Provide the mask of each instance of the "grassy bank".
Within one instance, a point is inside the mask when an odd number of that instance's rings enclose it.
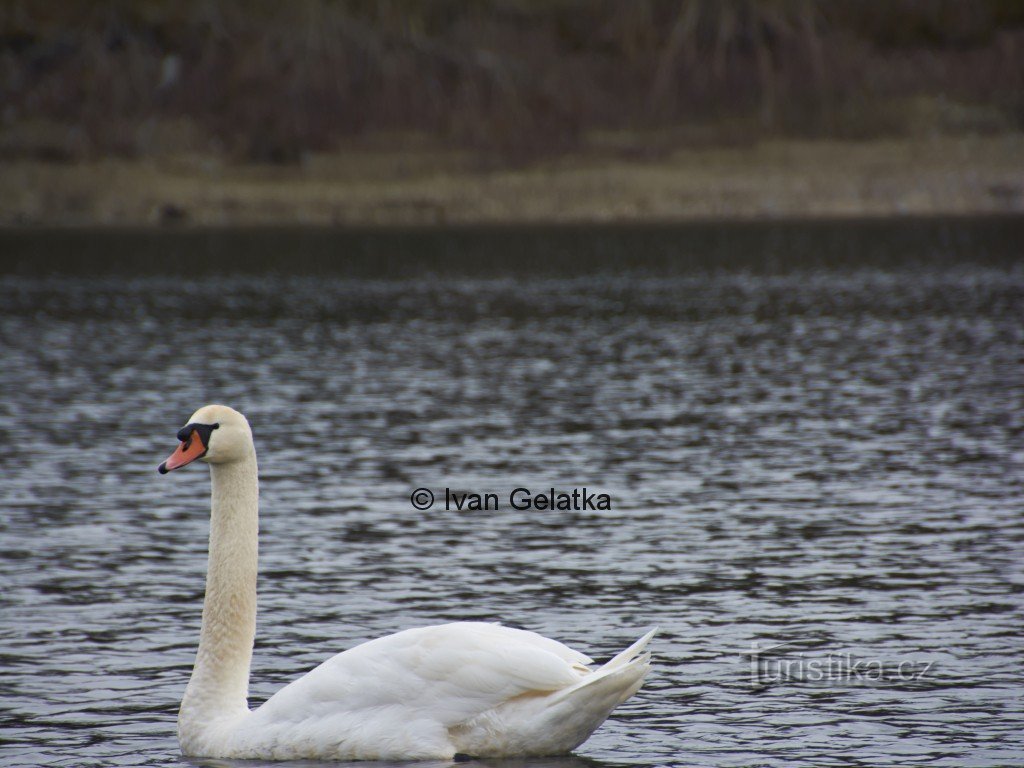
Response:
[[[141,160],[110,158],[73,164],[20,160],[7,163],[0,178],[0,225],[123,225],[520,223],[678,221],[711,218],[831,217],[1024,212],[1024,133],[985,137],[937,137],[921,140],[827,141],[775,140],[739,147],[664,150],[645,157],[640,149],[657,145],[656,138],[603,136],[579,151],[525,165],[492,167],[479,154],[426,147],[398,151],[363,146],[310,155],[300,164],[231,164],[214,155],[175,154]]]
[[[1024,171],[1024,4],[1011,0],[639,0],[623,4],[587,0],[412,1],[298,0],[294,3],[188,0],[99,0],[95,2],[9,0],[0,10],[0,225],[414,224],[452,222],[675,221],[702,218],[951,214],[1021,211]]]

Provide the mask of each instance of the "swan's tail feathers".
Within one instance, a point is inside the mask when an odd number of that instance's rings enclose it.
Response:
[[[613,704],[612,708],[625,701],[640,688],[650,668],[650,653],[643,651],[657,631],[655,627],[626,649],[618,654],[605,664],[584,677],[576,684],[564,689],[554,696],[553,700],[572,699],[593,695],[600,698],[602,692],[620,691],[620,698]]]
[[[650,668],[650,654],[643,650],[655,633],[655,628],[606,664],[594,670],[582,670],[578,681],[554,693],[543,692],[517,697],[450,732],[457,752],[478,756],[546,756],[566,754],[581,744],[606,720],[612,710],[629,698],[641,687]]]
[[[630,662],[639,655],[646,647],[658,630],[658,627],[654,627],[642,637],[626,649],[618,654],[597,671],[616,669]]]
[[[577,747],[606,720],[612,711],[638,691],[650,669],[650,653],[643,650],[658,629],[655,628],[613,659],[576,683],[552,696],[543,715],[544,726],[542,731],[556,737],[548,750],[536,754],[558,754],[567,752]]]

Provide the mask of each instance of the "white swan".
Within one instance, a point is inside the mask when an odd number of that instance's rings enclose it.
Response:
[[[258,518],[258,485],[256,455],[249,424],[242,414],[226,406],[212,405],[199,409],[178,434],[181,444],[159,469],[162,474],[202,458],[211,465],[212,507],[208,573],[199,645],[195,665],[180,708],[177,731],[183,754],[192,756],[273,759],[451,759],[457,754],[487,757],[561,755],[581,744],[613,710],[639,689],[649,668],[649,653],[643,652],[654,630],[597,670],[586,655],[534,633],[486,623],[462,622],[407,630],[360,645],[333,657],[279,691],[253,712],[247,705],[249,671],[255,632]]]

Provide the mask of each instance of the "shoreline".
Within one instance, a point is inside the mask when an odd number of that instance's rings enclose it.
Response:
[[[947,136],[859,141],[773,139],[748,146],[666,150],[636,158],[645,146],[642,135],[632,137],[631,151],[583,150],[514,167],[485,168],[485,158],[462,152],[418,147],[407,152],[357,147],[308,157],[293,166],[233,164],[213,155],[181,155],[62,164],[22,159],[3,161],[0,176],[0,227],[7,229],[106,227],[116,228],[329,227],[361,228],[398,227],[630,224],[667,225],[692,222],[1004,215],[1024,213],[1024,133],[1006,133],[990,136]]]
[[[570,233],[588,229],[610,232],[649,232],[686,230],[691,231],[712,230],[727,225],[738,228],[765,229],[820,226],[826,228],[849,224],[864,226],[896,224],[924,224],[1024,221],[1024,210],[992,210],[984,211],[893,212],[877,214],[812,215],[703,217],[673,219],[555,220],[534,221],[512,220],[378,223],[374,222],[331,223],[243,222],[174,224],[162,223],[102,223],[76,222],[52,224],[28,223],[0,223],[0,236],[9,240],[48,234],[71,236],[79,233],[105,235],[148,236],[163,233],[204,236],[234,235],[241,232],[273,234],[304,233],[314,235],[335,233],[345,235],[410,235],[435,233],[498,234],[520,230],[537,232]]]

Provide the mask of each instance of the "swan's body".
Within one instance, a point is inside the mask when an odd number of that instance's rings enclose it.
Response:
[[[210,463],[213,489],[209,565],[199,650],[179,715],[178,732],[183,754],[196,756],[273,759],[450,759],[459,753],[482,757],[564,754],[582,743],[616,707],[639,689],[649,668],[649,654],[642,652],[653,631],[600,668],[591,670],[589,657],[535,633],[485,623],[463,622],[407,630],[356,646],[333,657],[284,688],[253,712],[247,707],[248,677],[255,632],[258,507],[257,468],[251,433],[243,415],[225,406],[208,406],[196,412],[179,435],[183,444],[160,469],[167,472],[201,457]]]

